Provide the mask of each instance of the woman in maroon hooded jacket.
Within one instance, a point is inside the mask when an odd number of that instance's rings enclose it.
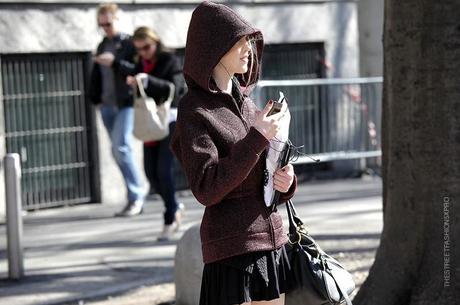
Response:
[[[265,206],[263,191],[266,153],[270,141],[277,133],[280,119],[285,111],[285,107],[277,114],[266,116],[272,105],[269,101],[263,110],[259,110],[248,96],[259,77],[263,43],[262,34],[227,6],[204,1],[194,10],[189,27],[185,52],[184,74],[189,90],[179,103],[176,127],[171,143],[171,148],[182,165],[191,189],[197,200],[206,207],[200,229],[204,265],[200,301],[200,305],[269,304],[284,304],[284,294],[287,290],[286,281],[289,266],[284,245],[288,240],[278,210]],[[285,202],[293,196],[298,183],[291,164],[274,172],[274,188],[281,192],[280,202]]]

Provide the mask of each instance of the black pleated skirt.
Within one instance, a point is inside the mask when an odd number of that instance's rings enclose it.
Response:
[[[266,251],[254,252],[237,256],[214,262],[204,265],[202,279],[199,305],[230,305],[241,304],[245,302],[258,301],[266,301],[277,299],[289,289],[288,284],[288,274],[290,267],[285,247],[283,246],[278,249],[271,251]]]

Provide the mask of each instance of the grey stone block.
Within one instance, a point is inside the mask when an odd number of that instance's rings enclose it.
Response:
[[[200,234],[200,224],[198,223],[186,231],[178,243],[175,256],[175,269],[174,273],[176,292],[176,305],[198,305],[200,292],[203,265]]]
[[[199,305],[199,300],[203,265],[202,258],[202,254],[200,236],[200,224],[198,223],[186,231],[178,243],[175,258],[175,272],[174,276],[175,280],[176,298],[176,305]],[[302,302],[301,294],[294,292],[286,296],[285,305],[309,305]]]

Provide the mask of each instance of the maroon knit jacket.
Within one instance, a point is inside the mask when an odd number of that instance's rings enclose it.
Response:
[[[188,87],[188,93],[179,101],[177,122],[170,147],[182,165],[192,192],[198,201],[206,207],[200,229],[204,264],[233,256],[254,251],[271,250],[278,248],[287,242],[287,236],[283,229],[282,219],[278,212],[266,207],[264,202],[263,191],[265,160],[269,141],[253,126],[258,109],[245,93],[241,110],[232,96],[221,91],[214,86],[209,87],[213,69],[228,50],[245,35],[257,36],[257,57],[261,60],[263,45],[262,34],[241,17],[225,5],[208,2],[204,2],[197,7],[193,13],[189,28],[185,52],[184,74]],[[240,79],[248,79],[248,75],[239,76],[241,86],[250,88],[258,78],[260,67],[256,63],[252,72],[256,75],[253,82],[247,83]],[[296,176],[288,192],[282,194],[280,202],[285,202],[293,196],[297,183]]]

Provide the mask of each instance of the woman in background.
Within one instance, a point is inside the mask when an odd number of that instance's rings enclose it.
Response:
[[[133,74],[142,74],[143,84],[147,95],[153,98],[158,105],[166,101],[170,95],[170,83],[174,84],[175,91],[171,107],[169,122],[169,135],[162,140],[144,143],[144,166],[145,172],[150,184],[159,193],[165,204],[164,221],[164,226],[162,231],[158,237],[159,241],[169,240],[174,233],[178,231],[183,208],[183,204],[179,204],[175,195],[175,188],[173,170],[173,155],[169,147],[171,136],[174,131],[177,115],[177,107],[178,101],[185,91],[185,85],[180,64],[176,56],[165,49],[158,35],[151,29],[147,27],[140,27],[135,30],[132,39],[139,57]],[[135,76],[127,76],[127,82],[129,85],[136,86],[136,81]]]

